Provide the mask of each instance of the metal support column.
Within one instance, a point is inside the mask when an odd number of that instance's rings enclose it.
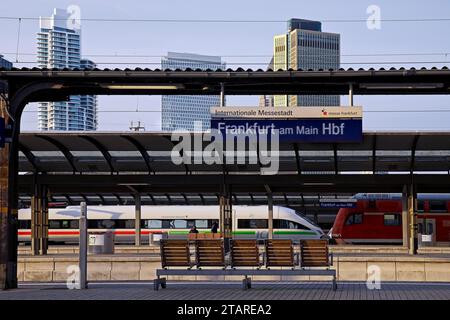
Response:
[[[416,234],[416,229],[415,231],[416,226],[415,219],[416,195],[415,191],[412,186],[411,186],[408,191],[408,208],[409,236],[409,254],[413,255],[417,253]]]
[[[220,196],[219,200],[220,210],[220,221],[219,225],[224,241],[225,251],[229,253],[230,247],[230,241],[232,237],[232,205],[231,200],[230,193],[225,193]]]
[[[40,216],[41,220],[40,227],[40,254],[42,255],[46,255],[48,250],[48,229],[49,225],[48,212],[48,188],[46,185],[42,185],[40,189],[41,194],[40,195],[40,199],[41,203],[39,207],[40,207]]]
[[[353,106],[354,102],[353,101],[353,85],[351,82],[349,85],[349,106]]]
[[[137,192],[134,197],[135,199],[135,245],[140,247],[141,243],[141,195]]]
[[[224,83],[219,84],[221,85],[220,96],[220,106],[223,107],[225,106],[225,88]]]
[[[409,250],[409,227],[410,221],[409,223],[408,198],[408,188],[406,185],[403,187],[402,196],[402,243],[404,247],[408,248],[408,252]]]
[[[40,230],[39,224],[40,206],[41,202],[39,198],[39,186],[35,180],[34,185],[34,193],[31,199],[31,247],[33,255],[39,255],[40,249],[40,238],[39,234]]]
[[[268,239],[273,239],[273,200],[272,193],[268,193],[267,195],[268,199]]]
[[[17,237],[18,221],[17,173],[18,163],[18,133],[20,129],[20,120],[14,114],[12,119],[9,113],[12,107],[8,107],[11,103],[6,93],[0,96],[0,117],[4,118],[5,128],[12,133],[11,141],[6,141],[4,147],[0,148],[0,289],[6,289],[17,288],[17,247],[18,241]]]
[[[80,212],[79,229],[80,233],[79,242],[79,277],[80,289],[87,289],[87,252],[88,240],[87,217],[87,207],[86,202],[80,202]]]

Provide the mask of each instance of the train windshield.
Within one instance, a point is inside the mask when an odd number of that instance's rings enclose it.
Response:
[[[315,222],[309,218],[304,214],[300,212],[296,211],[295,211],[297,215],[298,215],[302,218],[307,221],[314,226],[318,228],[320,228],[320,226]]]

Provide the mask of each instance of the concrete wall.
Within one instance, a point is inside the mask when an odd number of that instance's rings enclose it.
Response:
[[[440,257],[400,256],[359,256],[334,256],[334,267],[337,271],[337,278],[341,281],[365,281],[368,277],[367,273],[368,267],[374,265],[379,267],[381,279],[383,281],[416,281],[439,282],[450,282],[450,258]],[[155,269],[160,268],[159,256],[123,256],[117,255],[89,256],[88,261],[88,281],[140,280],[152,280],[155,276]],[[18,271],[19,281],[66,281],[68,277],[67,268],[72,265],[78,265],[78,257],[74,254],[64,256],[48,256],[44,257],[24,256],[19,256]],[[302,276],[303,277],[276,276],[264,277],[255,277],[255,280],[325,280],[326,278]],[[242,277],[191,277],[169,277],[169,280],[224,280],[240,280]]]

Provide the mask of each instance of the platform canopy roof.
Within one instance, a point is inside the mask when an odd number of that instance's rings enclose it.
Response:
[[[306,195],[328,194],[333,196],[353,194],[360,192],[401,192],[404,185],[414,183],[418,192],[447,192],[450,181],[450,132],[364,132],[362,143],[328,144],[280,143],[279,172],[275,175],[262,175],[260,164],[187,164],[174,165],[171,156],[172,149],[177,142],[171,141],[171,134],[146,132],[25,132],[20,134],[19,161],[19,193],[31,195],[34,183],[46,185],[53,195],[105,195],[142,193],[154,195],[161,194],[169,203],[176,196],[185,199],[186,194],[214,196],[222,192],[224,183],[230,187],[232,193],[251,202],[252,195],[271,193],[279,196],[290,195],[300,199]],[[191,139],[195,139],[200,134],[191,134]],[[209,143],[203,141],[203,148]]]
[[[235,95],[283,94],[306,94],[347,95],[351,84],[354,95],[415,94],[450,94],[450,71],[447,67],[439,68],[397,68],[366,69],[306,70],[262,70],[242,69],[212,70],[188,69],[184,70],[136,69],[53,69],[26,68],[9,70],[0,70],[0,92],[8,92],[12,97],[23,88],[27,93],[27,101],[65,100],[69,95],[84,94],[106,95],[143,94],[187,94],[202,95],[219,94],[223,85],[226,94]]]

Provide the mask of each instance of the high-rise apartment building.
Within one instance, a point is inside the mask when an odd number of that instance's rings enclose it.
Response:
[[[9,61],[3,58],[3,55],[0,55],[0,69],[2,68],[7,70],[12,68],[13,64]]]
[[[37,58],[38,66],[42,68],[81,68],[88,65],[93,65],[93,62],[87,60],[82,63],[81,56],[81,34],[80,29],[74,28],[71,24],[70,15],[65,10],[59,9],[55,9],[51,17],[40,17],[40,31],[37,35]],[[97,126],[96,105],[96,98],[91,96],[71,96],[68,102],[48,102],[40,103],[38,109],[38,126],[40,130],[60,130],[64,131],[71,130],[95,130]]]
[[[194,121],[201,121],[201,129],[204,131],[210,129],[210,108],[216,106],[220,106],[220,96],[216,95],[162,95],[162,131],[185,130],[194,130]],[[209,69],[213,70],[220,69],[224,70],[227,66],[221,61],[221,57],[215,56],[210,56],[195,54],[169,52],[167,56],[162,58],[161,63],[162,69],[178,69],[185,70],[189,68],[194,70],[197,69],[205,70]]]
[[[288,22],[288,30],[287,34],[278,35],[274,37],[273,66],[273,70],[303,69],[301,70],[340,69],[340,35],[335,33],[322,32],[321,22],[301,19],[290,19]],[[340,105],[340,97],[337,95],[275,95],[274,100],[274,106],[336,106]]]

